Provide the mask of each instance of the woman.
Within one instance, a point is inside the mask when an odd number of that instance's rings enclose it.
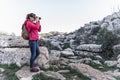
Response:
[[[39,32],[41,31],[41,27],[39,19],[38,19],[34,13],[31,13],[27,15],[26,20],[24,24],[26,25],[29,35],[29,44],[31,53],[30,64],[30,71],[33,72],[38,72],[39,70],[40,69],[36,68],[36,64],[34,63],[37,57],[39,56],[40,52],[38,42],[39,38],[38,33]]]

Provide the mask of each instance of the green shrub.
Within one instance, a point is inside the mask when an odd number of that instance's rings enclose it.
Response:
[[[16,67],[16,64],[12,64],[8,65],[9,64],[3,64],[5,65],[1,65],[0,67],[6,70],[2,73],[7,76],[7,80],[19,80],[15,74],[15,72],[16,72],[20,69],[17,65]]]
[[[80,34],[84,34],[85,30],[84,26],[83,28],[82,26],[81,28],[77,30],[76,36],[79,36]]]
[[[113,53],[113,46],[118,43],[118,36],[110,31],[109,31],[105,28],[104,28],[100,30],[98,37],[98,43],[101,44],[102,44],[102,49],[103,53],[101,54],[100,54],[103,58],[108,59],[109,59],[113,58],[114,54]]]
[[[57,79],[50,77],[49,77],[42,73],[34,75],[32,80],[59,80],[61,79]]]
[[[77,76],[75,80],[91,80],[91,79],[81,73],[75,69],[71,68],[73,67],[68,66],[65,68],[71,71],[68,73],[62,73],[63,76],[66,77],[66,80],[73,80],[73,76]]]
[[[118,76],[114,78],[117,80],[120,80],[120,76]]]
[[[104,72],[109,70],[113,71],[119,68],[116,67],[110,67],[105,64],[100,65],[102,64],[97,64],[93,62],[90,62],[92,63],[87,64],[94,68]]]
[[[91,35],[96,35],[99,31],[101,28],[100,26],[96,27],[91,30]]]
[[[70,48],[70,44],[71,43],[68,42],[64,43],[63,49]]]

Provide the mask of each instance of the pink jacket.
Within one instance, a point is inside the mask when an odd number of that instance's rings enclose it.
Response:
[[[29,38],[30,36],[29,40],[39,40],[39,37],[38,32],[42,31],[41,30],[41,27],[40,22],[35,23],[35,24],[32,22],[28,20],[27,19],[24,23],[27,27],[27,29],[29,33]]]

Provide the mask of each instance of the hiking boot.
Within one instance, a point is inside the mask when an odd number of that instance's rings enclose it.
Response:
[[[34,67],[37,67],[40,66],[36,63],[35,62]]]
[[[31,68],[30,71],[31,72],[39,72],[39,69],[35,68]]]

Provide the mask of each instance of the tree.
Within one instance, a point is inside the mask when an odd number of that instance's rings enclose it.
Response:
[[[106,28],[102,28],[104,29],[101,29],[99,35],[98,36],[99,38],[98,39],[99,43],[103,44],[102,45],[102,49],[103,53],[101,54],[104,58],[109,59],[113,58],[114,54],[113,53],[113,46],[118,43],[118,36],[110,31],[109,32]]]

